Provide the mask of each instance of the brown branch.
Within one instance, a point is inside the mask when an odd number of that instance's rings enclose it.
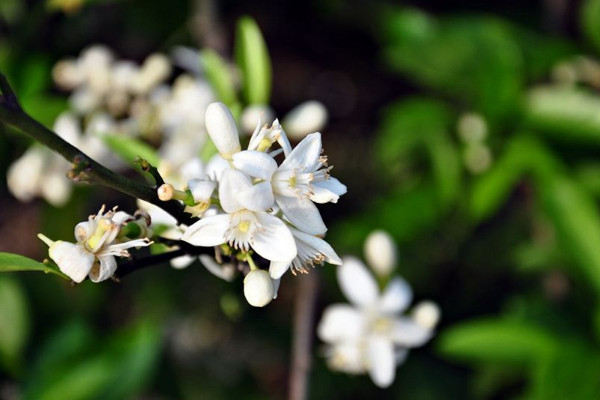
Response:
[[[314,273],[298,277],[298,284],[295,302],[294,318],[292,358],[291,370],[289,380],[289,400],[306,400],[308,397],[309,383],[309,378],[312,360],[312,344],[314,321],[314,316],[319,284],[318,278],[318,274]]]

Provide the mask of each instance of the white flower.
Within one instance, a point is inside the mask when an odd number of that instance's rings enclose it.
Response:
[[[412,318],[400,315],[410,304],[413,292],[404,280],[397,277],[392,279],[384,291],[380,293],[376,282],[361,261],[347,256],[337,271],[340,288],[352,305],[344,304],[335,304],[328,307],[325,311],[318,327],[318,335],[328,346],[326,354],[330,368],[356,374],[368,373],[375,384],[381,387],[388,387],[394,381],[396,365],[404,360],[408,348],[421,346],[431,338],[433,326],[438,321],[431,318]],[[428,322],[424,325],[420,325],[423,320]]]
[[[247,252],[251,248],[264,258],[272,261],[289,262],[297,255],[295,242],[291,232],[282,220],[264,211],[273,204],[273,197],[269,198],[270,188],[261,184],[253,185],[249,177],[237,170],[227,170],[222,173],[219,190],[219,196],[221,207],[228,214],[220,214],[203,218],[189,227],[181,239],[197,246],[215,246],[226,243],[237,249]]]
[[[304,138],[308,133],[321,131],[327,122],[328,116],[327,110],[323,104],[317,101],[312,100],[300,104],[290,111],[283,119],[283,124],[286,128],[286,131],[290,137],[298,140]]]
[[[118,212],[114,209],[104,214],[104,205],[97,214],[89,217],[88,221],[82,222],[77,225],[74,232],[77,243],[58,241],[53,242],[42,234],[38,235],[49,247],[49,256],[58,266],[60,270],[74,281],[80,283],[88,276],[94,282],[99,282],[110,278],[118,268],[115,256],[124,257],[130,256],[127,249],[135,247],[144,247],[150,244],[149,239],[124,240],[118,237],[121,229],[127,221],[134,220],[131,216],[123,212]]]
[[[321,263],[325,262],[336,265],[341,265],[342,261],[329,244],[322,239],[302,232],[290,227],[291,232],[294,237],[297,249],[297,256],[289,263],[272,261],[270,265],[269,272],[273,279],[279,279],[290,267],[293,274],[297,272],[304,273],[308,273],[309,268]]]
[[[368,264],[375,272],[378,276],[383,277],[389,276],[395,267],[397,262],[397,251],[396,246],[392,238],[387,232],[380,230],[375,230],[369,234],[365,241],[364,248],[365,257]]]
[[[331,202],[335,203],[342,194],[346,193],[346,187],[337,180],[329,175],[331,167],[327,167],[327,157],[321,155],[322,149],[320,133],[314,133],[309,135],[298,144],[284,160],[272,177],[272,183],[276,201],[284,214],[297,228],[307,233],[315,235],[323,234],[326,229],[319,212],[313,202],[322,203]]]
[[[44,147],[33,145],[17,160],[10,166],[7,176],[8,187],[16,198],[22,201],[29,201],[38,196],[44,197],[49,203],[55,206],[62,206],[68,201],[72,190],[71,183],[66,176],[70,164],[59,155]],[[99,139],[94,136],[95,130],[100,127],[99,122],[100,116],[91,120],[88,129],[89,134],[83,135],[81,131],[80,120],[70,112],[64,112],[55,120],[54,129],[59,136],[69,143],[77,147],[94,159],[106,165],[111,165],[111,160],[108,156],[109,152]],[[106,125],[111,123],[105,120],[102,126],[103,129],[108,129]]]

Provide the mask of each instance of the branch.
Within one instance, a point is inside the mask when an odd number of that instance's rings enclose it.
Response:
[[[0,121],[5,123],[15,128],[31,138],[38,141],[61,155],[67,160],[74,164],[74,168],[69,177],[76,181],[87,181],[111,188],[133,197],[141,199],[158,206],[176,218],[179,223],[189,225],[193,223],[194,219],[191,215],[184,212],[184,206],[174,200],[166,202],[160,201],[154,188],[116,173],[103,166],[35,120],[22,110],[13,91],[4,75],[0,74],[0,89],[3,93],[0,97]]]
[[[175,258],[186,255],[195,256],[203,254],[214,254],[214,247],[199,247],[191,245],[188,243],[180,241],[178,244],[180,248],[176,250],[155,255],[148,256],[143,258],[129,260],[118,265],[118,267],[113,277],[117,281],[127,275],[145,268],[167,262]]]
[[[318,291],[318,275],[315,273],[311,273],[299,277],[297,292],[295,296],[294,324],[293,331],[292,365],[289,380],[289,400],[306,400],[308,397],[309,381],[309,375],[311,367],[312,342],[314,319],[314,314]]]

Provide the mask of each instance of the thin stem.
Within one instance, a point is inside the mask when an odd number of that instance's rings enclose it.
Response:
[[[119,265],[114,275],[114,279],[118,280],[131,273],[152,266],[164,263],[170,261],[175,258],[186,255],[191,255],[196,256],[202,254],[210,254],[214,253],[214,247],[198,247],[190,245],[185,242],[181,242],[178,244],[182,247],[172,251],[136,259],[129,260],[120,264]]]
[[[195,222],[191,215],[184,213],[184,207],[177,201],[164,202],[159,200],[155,189],[149,186],[116,173],[103,166],[35,120],[22,110],[17,101],[16,97],[4,75],[0,74],[0,88],[2,92],[0,99],[0,121],[9,125],[60,154],[68,161],[74,163],[74,168],[70,177],[76,181],[86,181],[112,188],[130,196],[144,200],[160,207],[177,219],[181,223],[189,225]]]
[[[295,300],[293,341],[292,356],[292,363],[289,381],[289,400],[306,400],[308,397],[309,379],[312,357],[312,344],[315,308],[318,292],[318,275],[314,273],[302,276],[298,278],[298,287]]]

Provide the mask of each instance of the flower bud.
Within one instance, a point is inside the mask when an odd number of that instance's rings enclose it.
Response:
[[[297,140],[304,138],[307,134],[320,131],[324,127],[327,122],[328,116],[327,110],[323,104],[317,101],[307,101],[297,106],[288,113],[283,121],[283,125],[288,136]]]
[[[385,277],[391,274],[397,262],[397,251],[396,246],[392,238],[387,232],[381,230],[377,230],[370,233],[365,242],[364,252],[367,262],[378,276]]]
[[[233,154],[241,151],[241,148],[236,123],[229,109],[222,103],[216,102],[210,104],[207,108],[205,118],[207,131],[217,149],[223,158],[229,160]]]
[[[249,304],[255,307],[262,307],[270,303],[274,296],[274,288],[273,283],[269,274],[267,271],[257,269],[250,271],[244,280],[244,294]]]
[[[437,324],[439,320],[440,316],[440,310],[438,306],[434,303],[430,301],[423,301],[416,305],[413,311],[413,316],[417,324],[424,328],[433,329]]]
[[[158,198],[162,201],[169,201],[173,199],[175,190],[173,186],[168,183],[166,183],[162,185],[157,189],[157,194]]]
[[[275,117],[273,110],[269,107],[265,105],[250,105],[244,109],[241,116],[240,121],[242,132],[250,136],[254,131],[259,120],[263,123],[271,123]]]

